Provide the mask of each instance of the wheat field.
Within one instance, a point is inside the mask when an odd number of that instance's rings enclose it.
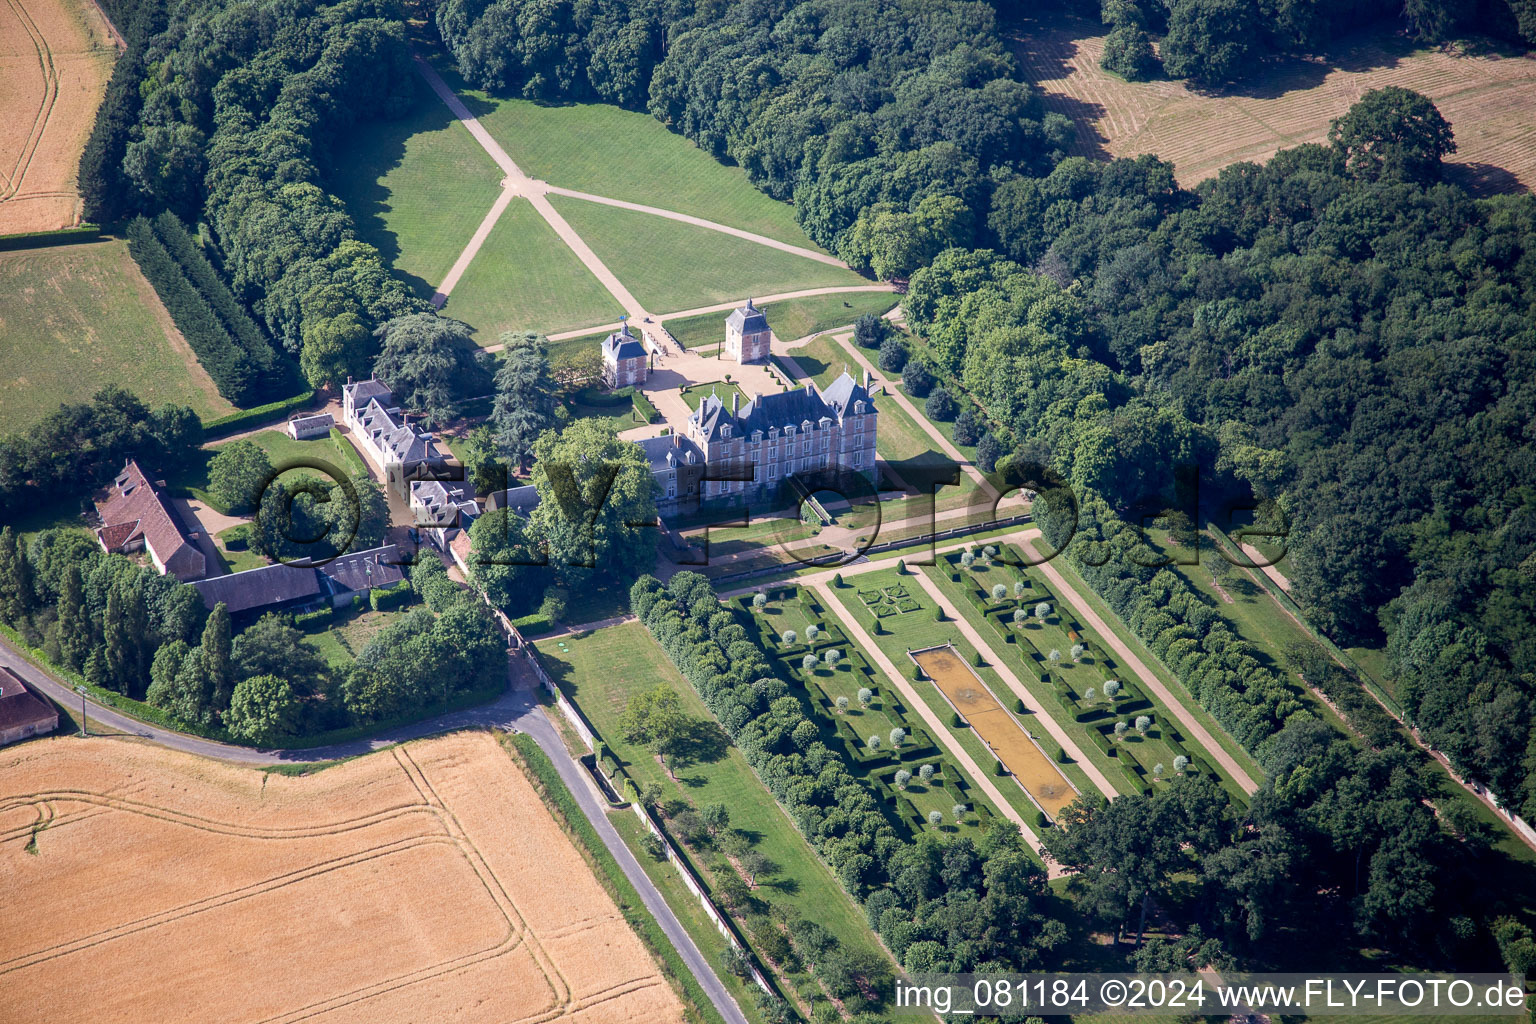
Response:
[[[398,747],[298,778],[262,773],[120,740],[61,738],[32,742],[0,755],[0,975],[9,1007],[42,1007],[49,1022],[198,1020],[288,1022],[486,1021],[656,1022],[680,1020],[681,1007],[656,966],[507,753],[487,733],[464,733]]]

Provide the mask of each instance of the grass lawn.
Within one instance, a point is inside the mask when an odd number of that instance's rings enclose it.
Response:
[[[739,168],[726,166],[649,115],[604,104],[544,105],[520,99],[494,99],[478,91],[461,89],[455,78],[446,76],[481,122],[525,173],[550,184],[700,217],[808,248],[815,247],[796,222],[792,206],[773,199],[753,186]]]
[[[306,640],[317,648],[332,669],[344,669],[350,666],[368,642],[379,632],[398,621],[412,608],[408,605],[384,611],[372,611],[366,605],[361,609],[346,608],[336,610],[329,624],[321,628],[306,630]]]
[[[86,402],[105,383],[120,384],[152,407],[168,402],[189,405],[205,419],[232,413],[236,407],[221,397],[128,253],[125,241],[109,241],[0,253],[0,364],[0,434],[25,428],[64,403]]]
[[[610,811],[607,817],[709,964],[719,964],[730,943],[717,929],[698,900],[683,882],[680,868],[665,859],[657,860],[646,851],[644,841],[649,831],[636,815],[627,809]],[[757,996],[760,991],[752,981],[745,980],[727,971],[717,971],[716,975],[750,1022],[762,1021],[762,1017],[757,1005]]]
[[[823,335],[802,346],[781,354],[793,359],[805,375],[801,380],[810,379],[823,391],[845,371],[857,380],[862,380],[862,369],[831,336]],[[884,406],[892,403],[883,403],[880,408],[883,414]]]
[[[781,870],[760,883],[756,894],[793,917],[812,918],[830,931],[844,947],[880,950],[861,911],[801,835],[720,728],[690,685],[680,676],[640,623],[627,623],[578,636],[540,641],[536,647],[546,670],[583,713],[639,786],[660,785],[667,800],[682,800],[696,807],[722,802],[730,811],[730,827],[743,831]],[[618,723],[630,698],[663,682],[679,694],[685,714],[692,720],[692,753],[676,767],[677,779],[672,779],[649,750],[625,741]]]
[[[249,526],[242,525],[227,528],[215,536],[215,545],[222,563],[224,573],[233,573],[261,567],[270,563],[266,558],[249,548]],[[235,547],[230,547],[230,543],[236,543]]]
[[[753,398],[749,393],[743,391],[738,384],[722,381],[695,384],[682,391],[681,396],[691,410],[695,410],[711,395],[716,395],[729,408],[733,394],[740,394],[742,406]]]
[[[778,338],[789,341],[814,333],[850,324],[864,313],[882,314],[894,306],[900,297],[888,292],[852,292],[816,296],[759,304]],[[724,337],[724,322],[729,313],[708,313],[665,321],[665,327],[686,349],[722,344]]]
[[[282,430],[268,430],[252,435],[248,439],[263,448],[274,468],[279,470],[288,465],[297,465],[303,460],[317,460],[325,462],[355,477],[368,475],[366,466],[355,449],[334,427],[328,437],[301,441],[293,440]],[[214,446],[215,455],[221,446]]]
[[[497,343],[502,332],[532,330],[547,334],[600,325],[616,319],[623,311],[619,304],[526,200],[513,199],[456,285],[443,308],[444,314],[468,323],[476,329],[476,343],[487,346]],[[589,339],[582,343],[595,346],[596,340]]]
[[[808,288],[870,283],[851,271],[781,251],[701,227],[562,196],[551,196],[549,200],[598,256],[650,312],[663,313],[742,299],[755,294],[770,294]],[[601,323],[615,318],[620,311],[612,310],[608,316],[591,322]]]
[[[431,298],[499,194],[501,171],[465,128],[429,90],[422,88],[412,112],[397,120],[371,122],[351,134],[335,151],[345,156],[329,174],[328,184],[346,204],[364,241],[374,245],[420,298]]]
[[[279,429],[262,431],[243,439],[252,441],[265,451],[274,469],[280,470],[292,466],[298,472],[306,472],[299,463],[303,460],[319,460],[352,477],[368,477],[367,470],[358,453],[334,427],[328,437],[296,442]],[[183,491],[217,509],[222,509],[221,503],[215,500],[208,490],[208,464],[231,440],[202,448],[185,467],[167,478],[168,487],[174,491]],[[311,475],[318,471],[310,470]]]

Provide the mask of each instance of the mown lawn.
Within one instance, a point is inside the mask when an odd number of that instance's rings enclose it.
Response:
[[[724,165],[647,114],[603,104],[545,105],[518,99],[494,99],[478,91],[458,89],[480,121],[525,173],[550,184],[692,215],[809,248],[814,246],[797,224],[792,206],[768,197],[749,182],[741,169]]]
[[[499,194],[502,171],[431,91],[422,88],[412,112],[396,121],[372,121],[349,136],[336,152],[342,155],[328,177],[329,186],[345,203],[363,240],[374,245],[420,298],[431,298]]]
[[[831,931],[845,947],[875,950],[879,947],[861,912],[726,737],[691,686],[681,677],[640,623],[626,623],[582,635],[541,641],[535,646],[546,669],[567,696],[575,702],[639,786],[660,785],[668,800],[681,799],[698,808],[720,802],[730,810],[730,827],[746,832],[781,870],[761,883],[757,894],[791,915],[813,919]],[[618,723],[630,698],[663,682],[679,694],[686,715],[692,720],[693,753],[675,766],[677,778],[673,780],[648,749],[625,741]]]
[[[530,330],[548,334],[596,326],[615,320],[624,309],[526,200],[512,200],[446,301],[442,313],[475,327],[475,340],[482,346],[496,345],[502,332]],[[595,347],[601,339],[595,337],[586,343]]]
[[[777,338],[787,342],[818,332],[851,324],[863,314],[883,314],[895,305],[899,297],[889,292],[846,292],[757,304],[764,313]],[[717,312],[667,320],[664,325],[685,348],[695,348],[722,344],[724,339],[726,313]]]
[[[851,271],[707,229],[650,215],[567,197],[550,196],[551,203],[597,255],[651,313],[666,313],[761,295],[828,286],[861,285],[870,283]],[[604,319],[616,318],[618,311]]]
[[[109,241],[0,253],[0,429],[0,433],[23,429],[64,403],[86,402],[103,384],[121,385],[152,407],[169,402],[188,405],[206,419],[231,413],[236,407],[220,396],[128,253],[125,241]]]

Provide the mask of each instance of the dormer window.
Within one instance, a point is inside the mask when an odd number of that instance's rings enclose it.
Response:
[[[721,427],[721,434],[723,438],[729,439],[731,435],[731,428],[728,424]]]
[[[860,400],[854,403],[854,412],[859,415],[863,415],[866,409],[866,405],[864,401]]]
[[[763,438],[763,432],[760,430],[753,430],[751,434],[751,441],[754,443],[760,443]]]

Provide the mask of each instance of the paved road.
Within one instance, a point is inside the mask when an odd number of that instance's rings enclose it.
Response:
[[[513,655],[509,663],[510,687],[492,703],[389,730],[371,738],[304,750],[256,750],[199,738],[140,722],[88,699],[89,720],[178,751],[254,766],[308,763],[364,754],[399,742],[465,728],[499,728],[524,732],[531,736],[547,754],[585,815],[722,1017],[730,1024],[747,1024],[746,1019],[707,961],[609,821],[604,803],[598,800],[583,768],[573,759],[539,703],[537,686],[522,656]],[[63,705],[78,707],[80,698],[72,689],[34,666],[0,638],[0,665],[10,668],[32,686]]]

